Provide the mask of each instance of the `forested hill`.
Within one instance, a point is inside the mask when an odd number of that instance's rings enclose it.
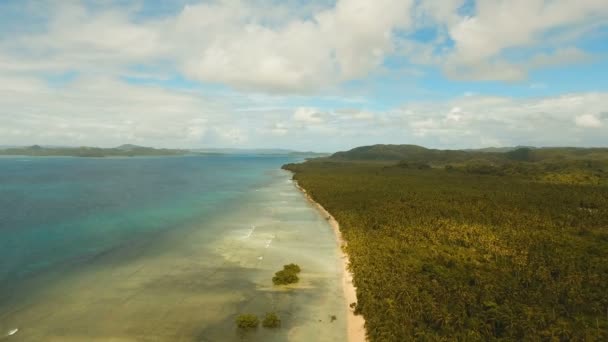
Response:
[[[552,183],[585,184],[608,184],[608,148],[574,148],[570,147],[552,148],[540,148],[526,147],[495,149],[469,150],[445,150],[429,149],[414,145],[374,145],[360,147],[344,152],[338,152],[327,158],[318,158],[313,162],[338,163],[368,163],[398,168],[421,169],[439,168],[451,171],[472,174],[526,177],[534,180]]]
[[[414,161],[441,161],[443,162],[469,159],[474,153],[466,151],[454,150],[443,150],[429,149],[415,145],[374,145],[358,147],[344,152],[337,152],[329,158],[333,160],[354,161],[360,160],[363,161],[397,161],[401,160]]]
[[[561,147],[542,148],[526,147],[498,148],[490,148],[475,150],[448,150],[430,149],[415,145],[372,145],[354,148],[348,151],[335,153],[328,159],[342,161],[401,161],[435,163],[453,163],[464,162],[477,159],[497,162],[514,160],[519,161],[532,161],[576,159],[608,160],[608,148],[583,148]]]

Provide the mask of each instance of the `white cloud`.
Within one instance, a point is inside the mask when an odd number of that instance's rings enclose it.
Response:
[[[515,63],[499,58],[480,59],[470,63],[465,61],[456,59],[453,54],[444,65],[445,75],[457,80],[505,81],[519,81],[527,78],[528,71],[536,69],[569,65],[589,61],[593,59],[591,55],[577,48],[571,47],[565,48],[557,49],[551,53],[539,53],[534,55],[523,62]]]
[[[590,114],[586,114],[575,117],[575,121],[576,125],[580,127],[587,128],[598,128],[603,126],[602,122],[596,115]]]
[[[295,110],[293,117],[293,121],[300,122],[306,124],[321,124],[325,122],[327,114],[320,111],[314,108],[306,107],[300,107]]]
[[[188,7],[175,19],[176,33],[181,39],[196,42],[187,44],[181,57],[184,72],[201,80],[225,83],[242,88],[252,88],[279,91],[309,90],[341,81],[363,77],[380,65],[385,57],[393,51],[393,30],[409,25],[410,0],[381,0],[377,1],[357,0],[338,0],[334,7],[317,11],[309,18],[296,18],[274,27],[262,24],[256,19],[257,11],[240,2],[235,5],[231,2],[221,2],[217,4],[204,4]]]
[[[214,127],[214,130],[218,137],[220,138],[219,143],[226,145],[241,146],[248,141],[248,137],[247,132],[239,128],[230,127],[224,128],[218,127]]]
[[[552,54],[540,53],[536,55],[532,58],[528,64],[533,68],[538,68],[572,64],[589,60],[591,59],[591,56],[587,53],[579,49],[574,47],[564,48],[557,50]]]
[[[377,118],[374,113],[370,111],[355,109],[340,109],[335,111],[334,115],[341,120],[346,121],[372,121]]]
[[[478,0],[477,5],[477,14],[473,17],[465,18],[450,29],[450,34],[456,45],[457,57],[465,62],[475,62],[494,56],[506,48],[529,45],[545,38],[548,30],[556,28],[569,28],[568,26],[587,20],[605,16],[608,11],[603,0],[580,0],[576,1],[566,0],[547,1],[541,0]]]
[[[139,6],[120,7],[101,2],[95,12],[76,2],[55,2],[47,6],[48,32],[7,36],[0,44],[0,72],[77,70],[90,73],[125,73],[130,65],[163,62],[192,79],[229,85],[239,89],[273,92],[306,92],[315,91],[349,80],[364,78],[381,67],[386,57],[398,56],[414,64],[440,64],[449,76],[458,79],[491,80],[522,80],[530,69],[585,61],[591,58],[588,53],[571,44],[592,28],[608,19],[608,8],[603,0],[477,0],[473,16],[464,16],[458,12],[465,0],[374,0],[313,1],[304,6],[299,2],[219,0],[188,5],[176,13],[165,17],[132,20]],[[537,53],[528,50],[530,57],[518,63],[509,60],[502,54],[510,48],[526,49],[539,46],[550,52]],[[436,37],[430,41],[422,42],[408,38],[406,34],[428,27],[436,31]],[[420,72],[413,69],[408,78]]]
[[[608,93],[592,92],[526,99],[498,96],[482,96],[478,95],[464,96],[449,101],[415,102],[407,103],[393,110],[374,112],[364,121],[354,120],[343,113],[357,114],[355,110],[343,109],[327,112],[313,108],[300,109],[301,117],[316,123],[305,127],[323,127],[318,130],[296,130],[290,131],[289,139],[307,136],[309,141],[322,141],[324,146],[335,146],[337,150],[366,144],[385,143],[411,143],[440,148],[465,148],[485,146],[512,146],[519,145],[550,146],[605,146],[608,133],[608,127],[602,124],[608,107]],[[323,120],[315,118],[315,113],[324,113]],[[583,130],[580,126],[593,127],[593,130]],[[590,113],[582,116],[578,113]]]
[[[307,1],[268,1],[220,0],[195,3],[163,17],[137,17],[138,5],[119,6],[114,2],[95,2],[96,12],[77,2],[35,2],[36,17],[49,19],[28,31],[30,23],[25,20],[19,30],[0,32],[0,144],[85,144],[106,146],[130,142],[161,146],[285,144],[343,147],[373,142],[416,143],[447,147],[493,143],[516,144],[606,144],[606,93],[585,93],[529,99],[479,95],[468,91],[461,99],[412,102],[382,112],[368,109],[384,107],[406,92],[422,93],[411,80],[428,75],[435,82],[433,68],[443,69],[448,76],[460,80],[525,80],[530,70],[589,61],[596,57],[576,44],[578,39],[608,20],[606,0],[478,0],[474,10],[465,16],[458,11],[465,0],[367,0]],[[204,85],[196,91],[172,90],[171,77],[228,85],[230,89]],[[47,78],[74,71],[78,76],[58,86],[47,83]],[[165,86],[136,85],[120,80],[125,76],[137,76]],[[558,89],[535,78],[529,82],[532,89]],[[373,81],[381,84],[386,93],[370,96]],[[417,30],[429,30],[430,40],[411,38]],[[388,56],[393,65],[383,65]]]
[[[0,128],[0,135],[3,143],[18,144],[82,144],[108,146],[130,142],[161,146],[196,146],[207,133],[210,127],[218,127],[226,121],[230,121],[230,113],[220,99],[210,100],[197,93],[171,91],[156,87],[131,86],[112,79],[100,78],[83,78],[65,87],[54,88],[36,80],[19,79],[0,77],[0,117],[2,121]],[[231,132],[227,134],[231,141],[238,141]]]
[[[516,80],[524,78],[527,68],[531,67],[561,64],[584,60],[588,57],[585,53],[574,48],[560,50],[559,47],[580,37],[590,27],[608,19],[608,7],[604,0],[557,0],[553,1],[537,0],[477,0],[476,5],[476,12],[474,16],[461,18],[457,23],[448,22],[449,34],[454,43],[454,51],[447,56],[445,67],[450,75],[477,80]],[[506,50],[516,48],[523,49],[540,46],[556,48],[557,51],[550,55],[543,54],[532,57],[531,62],[516,65],[511,63],[502,55]]]
[[[446,116],[446,121],[450,122],[450,121],[454,122],[458,122],[462,120],[464,117],[462,109],[459,107],[453,107],[450,111]]]
[[[605,138],[608,134],[599,118],[608,106],[608,93],[582,93],[550,97],[527,99],[520,99],[505,97],[468,96],[442,103],[413,103],[406,105],[399,110],[398,114],[393,116],[393,125],[400,121],[406,123],[406,130],[415,135],[441,140],[445,143],[460,147],[464,145],[475,146],[483,145],[488,141],[500,141],[506,144],[555,145],[605,145]],[[596,134],[583,133],[571,124],[574,120],[577,126],[598,128]],[[591,114],[577,115],[582,112]]]
[[[453,64],[450,62],[445,65],[444,71],[447,76],[453,79],[460,80],[481,80],[488,81],[492,80],[511,81],[518,81],[526,78],[526,71],[522,66],[516,65],[503,61],[482,61],[471,65],[465,64]]]
[[[394,49],[394,30],[409,27],[412,0],[339,0],[331,7],[313,6],[308,15],[276,2],[221,0],[187,5],[177,15],[160,19],[150,19],[135,23],[130,18],[136,7],[129,9],[106,6],[94,13],[73,2],[57,4],[51,12],[48,32],[17,37],[6,43],[9,49],[0,50],[0,68],[7,70],[45,70],[86,69],[91,72],[124,71],[131,64],[168,60],[189,78],[231,85],[236,88],[284,92],[309,91],[348,80],[363,77],[377,68]],[[27,56],[13,52],[28,50]]]
[[[48,7],[48,31],[39,33],[29,33],[11,37],[0,42],[0,71],[8,72],[21,71],[33,71],[37,72],[50,71],[80,70],[91,73],[104,73],[110,70],[124,70],[129,64],[147,61],[164,56],[171,46],[161,40],[161,32],[158,25],[140,24],[131,22],[129,9],[121,8],[105,7],[99,12],[90,12],[79,2],[56,2]],[[24,20],[24,26],[29,23]]]
[[[283,136],[287,134],[289,131],[289,129],[287,125],[283,123],[273,123],[275,124],[271,125],[270,132],[271,134],[279,136]]]
[[[130,86],[114,80],[99,78],[82,79],[65,87],[52,88],[36,80],[0,78],[0,115],[2,122],[0,129],[3,144],[54,144],[111,146],[129,142],[147,145],[177,147],[222,146],[279,146],[330,151],[364,144],[383,143],[414,143],[432,147],[458,148],[505,144],[605,146],[608,126],[603,124],[608,106],[608,93],[584,93],[529,99],[479,95],[463,96],[449,101],[411,102],[389,111],[363,111],[351,109],[322,110],[314,107],[280,108],[262,114],[255,112],[245,115],[233,112],[231,105],[232,99],[210,99],[197,92],[170,91],[155,87]],[[249,98],[251,106],[258,105]]]

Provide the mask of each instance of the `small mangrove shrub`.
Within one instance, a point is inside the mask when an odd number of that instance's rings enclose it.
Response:
[[[300,273],[301,271],[301,269],[299,265],[292,263],[291,263],[287,265],[284,265],[284,270],[287,271],[292,272],[296,274]]]
[[[284,285],[296,283],[299,281],[297,274],[301,272],[300,267],[296,264],[292,264],[284,265],[283,270],[276,272],[272,280],[275,285]]]
[[[271,312],[266,314],[262,322],[263,327],[268,328],[276,328],[280,327],[281,323],[281,321],[277,314],[273,312]]]
[[[259,324],[259,320],[257,316],[254,314],[242,314],[236,317],[236,323],[238,327],[239,328],[244,329],[257,328]]]
[[[277,272],[276,272],[274,278],[273,276],[272,280],[275,285],[286,285],[290,284],[297,283],[299,280],[298,276],[294,273],[288,271],[282,270]]]

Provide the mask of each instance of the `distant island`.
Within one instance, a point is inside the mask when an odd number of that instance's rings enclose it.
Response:
[[[538,148],[526,147],[474,150],[436,150],[414,145],[374,145],[365,146],[296,164],[286,164],[283,168],[294,172],[293,180],[338,221],[349,257],[358,299],[350,305],[356,314],[364,315],[368,339],[372,341],[447,340],[494,341],[547,340],[608,340],[608,148]]]
[[[331,153],[323,153],[308,151],[298,151],[286,149],[269,149],[265,148],[253,149],[225,148],[200,148],[198,149],[191,149],[190,151],[195,153],[216,154],[244,154],[267,155],[286,155],[295,156],[318,157],[322,157],[329,156]]]
[[[0,148],[0,155],[29,156],[60,156],[83,157],[124,157],[147,156],[171,156],[194,155],[221,155],[240,154],[273,155],[308,158],[328,156],[328,153],[303,152],[290,150],[274,149],[216,149],[212,148],[206,149],[171,149],[147,147],[130,144],[125,144],[120,146],[112,148],[88,147],[89,146],[77,147],[68,147],[46,146],[35,145],[22,147],[11,146],[11,147]]]
[[[85,147],[44,147],[39,145],[35,145],[24,147],[13,147],[0,149],[0,155],[44,156],[62,156],[85,157],[123,157],[146,156],[165,156],[184,155],[188,153],[188,150],[172,149],[159,149],[134,145],[126,144],[113,148]]]

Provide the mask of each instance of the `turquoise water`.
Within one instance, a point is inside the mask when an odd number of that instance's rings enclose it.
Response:
[[[76,158],[0,158],[0,335],[15,340],[101,340],[114,339],[122,341],[158,340],[209,341],[274,341],[343,340],[345,335],[345,309],[340,284],[342,275],[333,234],[327,224],[292,185],[289,174],[279,169],[282,164],[293,161],[286,157],[238,156],[88,159]],[[234,318],[238,313],[250,312],[260,315],[272,311],[278,312],[284,323],[279,330],[260,329],[244,332],[234,329]],[[273,287],[270,281],[273,273],[289,262],[296,262],[303,267],[301,284],[289,289]],[[338,316],[338,321],[330,322],[330,315]],[[15,335],[5,335],[17,328]]]

